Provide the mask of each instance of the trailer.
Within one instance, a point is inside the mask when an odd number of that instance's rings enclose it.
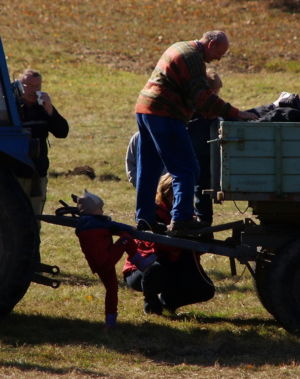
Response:
[[[285,329],[292,333],[299,334],[300,330],[300,298],[298,292],[300,281],[300,237],[299,233],[300,217],[300,123],[292,122],[230,122],[222,121],[214,130],[211,142],[212,180],[212,189],[210,193],[216,201],[235,201],[242,200],[247,201],[253,216],[250,220],[244,219],[244,229],[240,235],[240,246],[247,246],[256,249],[254,278],[258,295],[263,305]]]
[[[139,239],[197,251],[204,254],[214,254],[229,257],[233,273],[235,260],[246,265],[254,279],[258,296],[263,306],[289,332],[300,335],[300,297],[298,293],[300,282],[300,237],[299,232],[300,216],[300,123],[280,122],[236,122],[223,121],[216,123],[212,129],[210,142],[211,148],[211,187],[203,192],[211,195],[215,202],[234,201],[246,201],[252,212],[252,216],[239,221],[203,228],[197,236],[186,238],[176,238],[149,232],[142,232],[131,226],[112,221],[106,226],[116,232],[127,231],[134,237]],[[77,219],[76,208],[66,206],[59,209],[54,216],[48,215],[40,216],[43,221],[76,228]],[[226,230],[231,232],[231,236],[224,241],[208,238],[211,234]]]

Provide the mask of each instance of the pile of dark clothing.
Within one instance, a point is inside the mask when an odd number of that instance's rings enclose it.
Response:
[[[300,100],[298,94],[293,94],[286,92],[282,92],[279,97],[273,104],[265,105],[250,109],[248,111],[256,114],[259,118],[255,122],[275,122],[273,121],[282,122],[300,122]]]

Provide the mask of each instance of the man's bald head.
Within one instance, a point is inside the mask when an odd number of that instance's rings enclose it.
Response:
[[[204,48],[204,60],[209,63],[213,60],[220,60],[227,51],[229,47],[229,40],[225,32],[217,30],[212,30],[214,31],[209,31],[204,33],[200,41]]]

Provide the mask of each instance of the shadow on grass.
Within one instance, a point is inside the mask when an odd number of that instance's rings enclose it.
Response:
[[[158,363],[173,364],[178,364],[182,363],[203,366],[213,366],[217,362],[223,365],[234,367],[241,365],[249,364],[258,366],[267,364],[274,365],[285,365],[291,362],[300,363],[300,344],[295,337],[286,334],[279,330],[275,321],[255,318],[244,319],[236,318],[189,316],[202,325],[192,328],[187,314],[183,320],[177,319],[177,327],[168,326],[146,321],[139,324],[124,323],[120,322],[116,329],[108,331],[103,328],[103,324],[81,320],[30,315],[12,314],[7,318],[0,321],[0,339],[3,344],[17,347],[24,344],[29,345],[52,344],[63,346],[83,344],[98,347],[104,347],[123,354],[139,354]],[[187,323],[188,328],[178,328],[178,322]],[[12,363],[8,365],[19,368],[19,363]],[[44,371],[42,367],[35,366],[35,369]],[[24,364],[23,369],[33,370]],[[213,328],[208,326],[213,324]]]
[[[107,374],[97,372],[85,369],[80,369],[77,367],[72,366],[64,368],[58,368],[40,365],[27,363],[20,363],[13,361],[4,361],[0,360],[0,367],[14,368],[24,372],[37,371],[43,373],[60,375],[64,375],[72,373],[76,373],[78,375],[85,375],[91,378],[99,377],[103,377],[107,378]]]
[[[61,272],[57,277],[52,276],[53,279],[58,279],[61,283],[63,285],[76,286],[80,286],[91,287],[96,285],[103,286],[103,285],[97,274],[96,274],[92,277],[90,277],[82,275],[78,275],[73,273]],[[127,286],[124,280],[120,279],[119,281],[118,279],[118,287],[121,288],[127,288]]]
[[[93,286],[99,283],[99,278],[96,276],[91,278],[86,276],[66,273],[67,272],[61,272],[57,278],[57,279],[61,281],[62,285],[77,286],[84,286],[88,287]]]

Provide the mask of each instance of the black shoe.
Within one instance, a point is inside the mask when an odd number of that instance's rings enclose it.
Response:
[[[152,314],[161,315],[163,310],[163,309],[162,305],[157,296],[158,295],[154,295],[152,299],[152,295],[150,300],[150,298],[145,298],[144,305],[144,312],[147,314]]]
[[[167,235],[177,237],[192,236],[196,236],[200,234],[201,234],[201,229],[205,228],[205,227],[209,226],[208,223],[195,220],[196,219],[191,219],[189,220],[172,220],[170,224],[167,227]]]
[[[163,307],[163,315],[170,316],[168,317],[176,316],[176,308],[174,306],[170,306],[170,305],[166,303],[162,295],[163,294],[158,294],[158,298]]]
[[[163,234],[166,232],[167,228],[167,227],[165,224],[157,222],[151,223],[149,223],[145,220],[141,219],[140,221],[139,219],[137,226],[137,230],[142,231],[151,231],[154,233]]]

